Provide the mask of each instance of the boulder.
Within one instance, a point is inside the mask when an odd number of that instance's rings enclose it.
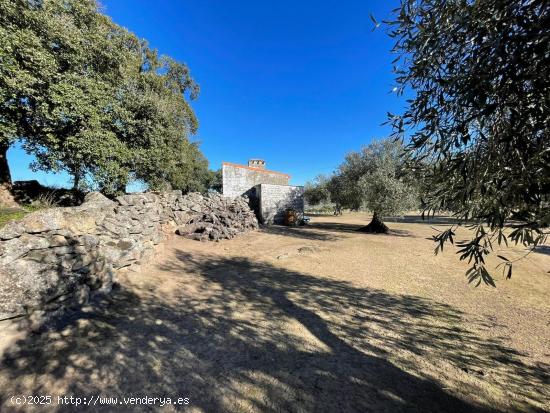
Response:
[[[84,204],[86,208],[114,208],[116,205],[116,203],[98,192],[91,192],[86,195],[84,199]]]
[[[66,224],[65,217],[65,211],[61,208],[53,208],[49,209],[43,210],[27,215],[20,221],[25,232],[31,234],[56,230],[64,228]]]
[[[9,221],[4,227],[0,229],[0,240],[9,240],[21,236],[25,231],[23,224],[19,221]]]

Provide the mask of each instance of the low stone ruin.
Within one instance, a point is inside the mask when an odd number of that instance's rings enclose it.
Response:
[[[85,303],[94,291],[109,292],[118,270],[144,263],[154,252],[154,248],[169,234],[174,234],[177,227],[179,233],[199,240],[230,238],[241,232],[258,228],[258,223],[244,198],[226,199],[217,194],[202,195],[197,193],[183,195],[180,190],[161,193],[124,194],[113,201],[98,193],[91,193],[87,195],[82,205],[76,207],[54,208],[39,211],[28,215],[19,221],[10,222],[0,229],[0,320],[30,315],[42,315]]]
[[[212,194],[206,197],[204,197],[199,194],[194,194],[188,198],[188,202],[192,203],[191,211],[193,212],[188,218],[184,225],[179,226],[176,233],[187,238],[203,241],[218,241],[221,239],[230,239],[243,232],[253,230],[258,228],[258,222],[254,213],[249,207],[247,201],[243,198],[230,199],[217,194]]]

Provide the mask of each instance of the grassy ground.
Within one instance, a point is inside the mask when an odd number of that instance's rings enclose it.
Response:
[[[29,207],[23,207],[19,209],[11,208],[0,208],[0,228],[4,226],[8,222],[14,220],[18,220],[22,218],[27,214],[36,209]]]
[[[310,226],[302,228],[273,227],[219,243],[203,243],[174,237],[156,260],[138,272],[121,275],[121,289],[109,298],[60,321],[56,327],[39,335],[22,336],[9,347],[0,367],[0,410],[17,411],[8,398],[14,394],[40,394],[117,397],[190,397],[190,406],[139,406],[138,411],[249,412],[479,412],[510,411],[541,412],[550,410],[550,321],[549,282],[550,257],[545,249],[520,262],[511,281],[498,276],[497,288],[468,286],[465,277],[466,264],[458,262],[452,248],[434,257],[431,226],[442,227],[445,219],[428,224],[408,219],[388,224],[393,231],[390,235],[363,234],[355,231],[369,221],[367,216],[357,214],[340,217],[314,217]],[[136,411],[136,406],[91,406],[86,411]],[[26,406],[22,411],[75,411],[76,407]],[[0,327],[6,344],[8,332]],[[507,255],[520,255],[523,251],[515,250]]]
[[[55,205],[32,204],[34,205],[24,205],[19,208],[4,208],[0,207],[0,228],[4,226],[7,222],[15,220],[20,220],[26,215],[33,212],[43,209],[49,208]]]

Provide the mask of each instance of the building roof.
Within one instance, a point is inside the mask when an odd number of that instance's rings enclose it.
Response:
[[[228,162],[222,162],[222,165],[232,166],[233,167],[251,170],[258,172],[268,173],[272,174],[276,174],[285,176],[290,179],[290,175],[288,174],[283,173],[275,171],[265,169],[261,168],[251,167],[244,165],[237,164]]]

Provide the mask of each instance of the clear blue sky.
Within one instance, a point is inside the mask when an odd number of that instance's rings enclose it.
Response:
[[[358,149],[373,138],[386,136],[390,131],[383,125],[388,111],[399,111],[405,101],[391,93],[393,85],[391,42],[383,28],[374,31],[370,13],[380,20],[388,17],[398,1],[291,1],[155,0],[102,0],[103,9],[114,21],[146,39],[158,50],[188,64],[201,89],[199,99],[192,104],[200,121],[199,133],[193,138],[199,141],[212,169],[218,169],[222,161],[245,163],[248,158],[264,158],[268,168],[290,173],[294,184],[301,184],[321,173],[330,173],[349,151]],[[68,176],[30,172],[28,165],[32,159],[19,148],[12,148],[8,154],[14,180],[37,179],[46,184],[68,185]]]

